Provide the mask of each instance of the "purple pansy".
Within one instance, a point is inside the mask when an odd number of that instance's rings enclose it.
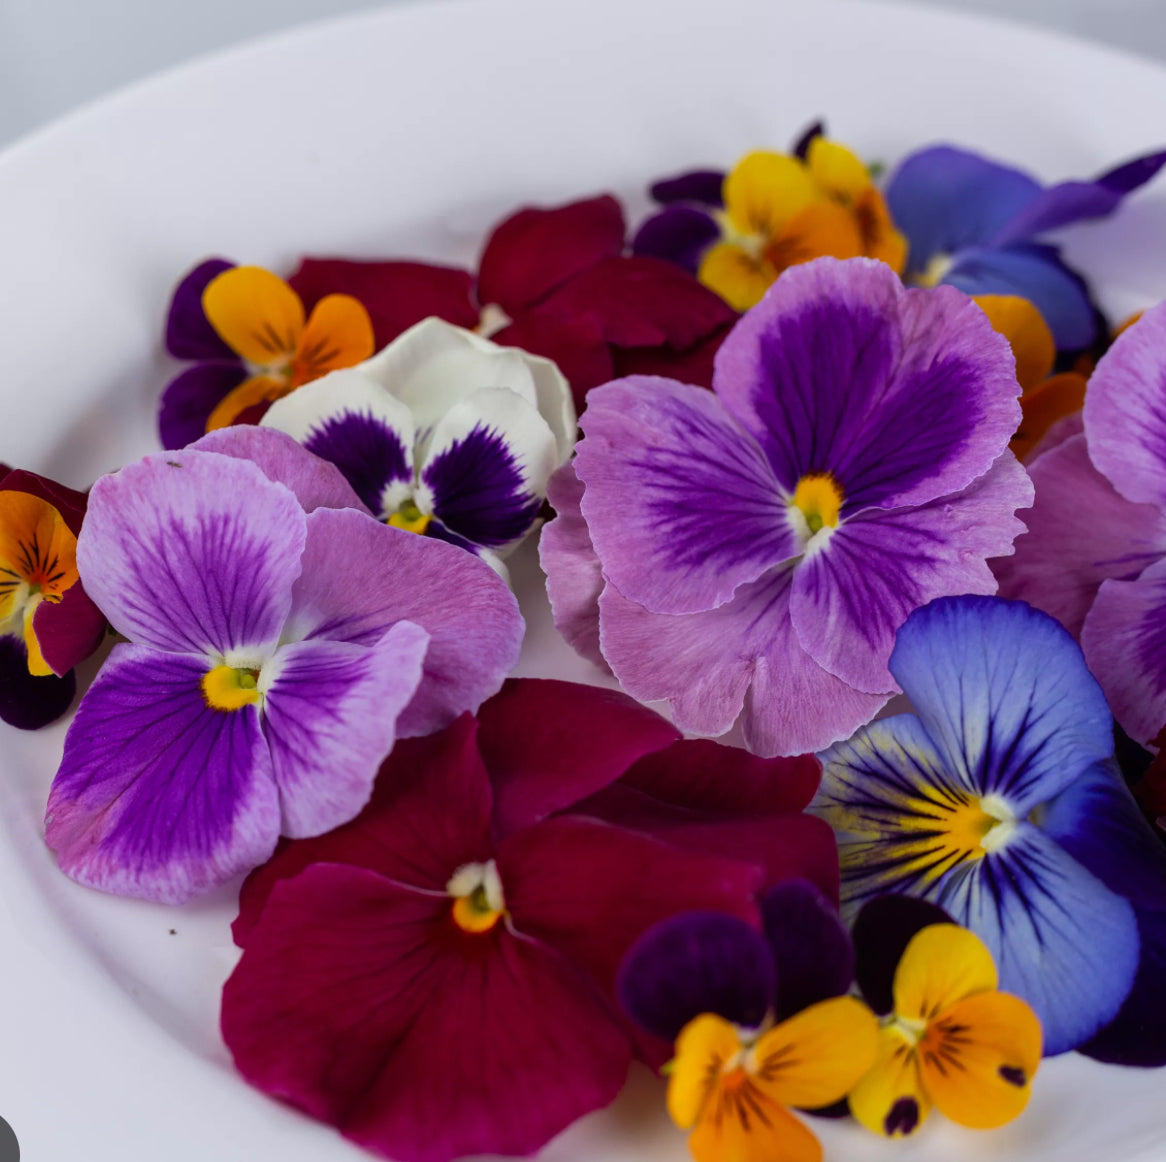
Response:
[[[740,715],[748,747],[762,754],[790,754],[823,748],[870,720],[898,688],[886,666],[896,631],[912,610],[941,594],[994,592],[996,583],[984,560],[1008,553],[1022,526],[1013,513],[1031,501],[1031,485],[1006,445],[1020,417],[1011,351],[973,304],[955,290],[908,291],[882,262],[820,260],[789,270],[732,332],[719,352],[712,394],[666,379],[635,377],[592,392],[576,460],[551,490],[562,515],[548,527],[541,549],[557,624],[568,640],[593,658],[598,651],[626,689],[641,700],[667,699],[681,728],[710,736],[727,731]]]
[[[238,439],[259,449],[262,467],[237,455],[195,449],[154,455],[96,482],[78,545],[79,569],[88,593],[128,642],[117,646],[79,707],[49,799],[45,835],[66,873],[80,882],[112,892],[177,904],[269,859],[279,836],[318,835],[353,817],[367,801],[378,766],[398,737],[438,729],[494,692],[516,659],[523,626],[513,598],[487,566],[450,547],[387,528],[358,510],[315,507],[331,488],[309,462],[315,459],[281,434],[252,432],[214,437],[224,447]]]
[[[1166,162],[1166,152],[1157,152],[1134,159],[1089,181],[1067,181],[1045,188],[1026,173],[952,146],[934,146],[912,153],[895,169],[886,186],[886,200],[894,221],[910,242],[906,279],[923,285],[948,284],[973,295],[994,294],[1018,295],[1034,303],[1047,321],[1059,348],[1073,350],[1089,347],[1096,337],[1096,316],[1086,287],[1081,278],[1060,260],[1058,248],[1038,241],[1049,232],[1078,222],[1108,216],[1118,209],[1126,196],[1154,177]]]

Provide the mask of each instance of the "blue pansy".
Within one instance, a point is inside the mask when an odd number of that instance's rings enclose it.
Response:
[[[1144,155],[1088,181],[1067,181],[1045,188],[1025,173],[951,146],[934,146],[907,156],[890,178],[884,194],[894,222],[910,241],[906,280],[921,285],[950,284],[970,294],[1008,294],[1024,296],[1039,308],[1062,350],[1087,348],[1097,337],[1094,311],[1084,281],[1061,261],[1057,248],[1037,241],[1045,234],[1076,222],[1104,217],[1116,211],[1126,195],[1153,178],[1166,162],[1166,151]]]
[[[822,785],[812,807],[839,833],[844,908],[854,911],[869,898],[892,892],[927,898],[983,939],[999,966],[1001,987],[1026,999],[1042,1021],[1049,1055],[1081,1046],[1105,1059],[1144,1064],[1166,1064],[1166,1023],[1156,1001],[1166,986],[1166,856],[1139,815],[1113,761],[1113,726],[1109,709],[1076,644],[1059,623],[1023,603],[971,596],[939,599],[912,614],[898,633],[889,668],[917,711],[876,722],[824,753]]]

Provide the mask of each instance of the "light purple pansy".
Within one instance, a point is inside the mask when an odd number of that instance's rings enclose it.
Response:
[[[260,423],[287,432],[315,454],[335,463],[369,510],[388,523],[454,543],[480,554],[505,554],[528,533],[544,503],[549,475],[569,456],[576,428],[569,386],[551,361],[499,346],[478,335],[433,318],[412,327],[371,360],[354,369],[335,372],[274,403]]]
[[[1016,558],[996,564],[1003,595],[1022,599],[1061,620],[1080,639],[1089,668],[1101,684],[1118,723],[1137,741],[1149,744],[1166,725],[1166,495],[1166,304],[1161,304],[1120,335],[1090,378],[1084,413],[1084,429],[1038,457],[1031,468],[1036,494],[1033,511],[1025,517],[1030,532],[1018,541]]]
[[[49,799],[45,835],[67,875],[94,888],[171,903],[181,902],[269,859],[280,836],[318,835],[354,817],[368,799],[377,770],[398,737],[438,730],[497,690],[517,657],[523,626],[514,598],[488,567],[452,547],[386,527],[355,508],[315,507],[346,500],[342,488],[287,436],[254,430],[214,436],[224,451],[193,449],[154,455],[96,482],[78,546],[78,564],[88,592],[127,642],[117,646],[79,707]],[[251,447],[262,466],[243,457]]]
[[[1031,484],[1006,446],[1020,416],[1011,352],[974,305],[954,289],[905,290],[889,268],[875,261],[823,259],[788,270],[731,333],[718,355],[712,393],[664,379],[633,376],[591,392],[576,460],[552,487],[561,515],[545,532],[542,555],[557,626],[582,652],[594,654],[596,590],[598,596],[598,649],[626,690],[641,700],[668,699],[678,726],[707,736],[726,732],[740,716],[749,749],[769,756],[821,749],[870,720],[898,688],[887,666],[896,631],[912,610],[942,594],[995,592],[996,584],[985,559],[1006,554],[1023,527],[1013,513],[1031,502]]]

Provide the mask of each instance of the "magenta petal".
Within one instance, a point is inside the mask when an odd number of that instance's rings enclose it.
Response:
[[[0,490],[21,492],[38,497],[55,507],[69,529],[76,535],[80,533],[88,501],[87,494],[67,487],[51,479],[23,469],[12,469],[0,464]]]
[[[385,525],[360,511],[320,509],[309,515],[302,576],[295,586],[288,637],[322,638],[368,645],[378,640],[390,626],[405,619],[419,625],[431,636],[420,687],[398,722],[399,738],[440,730],[465,710],[474,710],[501,685],[517,660],[525,627],[513,594],[488,565],[460,548]]]
[[[579,654],[603,669],[609,669],[600,649],[599,630],[599,598],[605,584],[601,566],[580,508],[583,489],[571,462],[558,470],[548,481],[547,498],[557,514],[541,531],[539,543],[540,562],[547,577],[547,592],[556,629]]]
[[[480,263],[478,298],[482,304],[496,304],[512,316],[544,299],[555,288],[609,256],[618,255],[623,248],[625,227],[622,209],[614,197],[606,195],[549,209],[524,207],[498,225],[488,239]]]
[[[247,378],[247,369],[238,360],[201,362],[182,372],[169,382],[161,397],[158,416],[158,434],[163,448],[170,450],[182,448],[192,443],[205,434],[207,422],[214,409],[230,392]]]
[[[728,601],[739,587],[754,581],[773,566],[796,555],[798,548],[780,488],[759,448],[710,392],[662,379],[631,378],[592,391],[583,421],[587,436],[578,446],[574,469],[586,487],[581,507],[605,574],[625,597],[656,613],[687,613],[709,609]]]
[[[686,731],[708,735],[723,735],[741,715],[748,749],[764,756],[801,754],[821,750],[873,718],[889,696],[861,693],[821,668],[798,643],[789,614],[790,571],[773,570],[758,581],[743,588],[731,602],[707,613],[682,615],[653,614],[624,598],[609,584],[601,599],[601,639],[604,653],[622,686],[641,702],[667,698],[676,724]]]
[[[280,648],[273,663],[275,676],[265,696],[264,731],[271,748],[274,777],[280,791],[283,835],[294,837],[318,835],[352,819],[368,801],[379,765],[393,747],[397,718],[413,696],[419,682],[429,638],[425,631],[409,622],[397,622],[374,647],[318,640],[295,643]]]
[[[62,762],[52,786],[46,814],[46,842],[55,851],[63,871],[78,882],[110,892],[178,904],[264,862],[274,850],[280,827],[278,798],[271,771],[271,759],[254,705],[226,713],[209,708],[201,692],[201,678],[210,667],[204,658],[160,653],[146,646],[117,645],[81,703],[67,734]]]
[[[33,615],[33,626],[39,648],[45,661],[57,676],[63,676],[82,660],[88,657],[97,649],[104,637],[107,623],[101,612],[87,595],[80,580],[67,589],[58,603],[40,602]]]
[[[1084,623],[1080,639],[1087,664],[1101,686],[1117,721],[1131,738],[1145,746],[1152,743],[1166,724],[1166,560],[1160,560],[1131,581],[1105,580]]]
[[[674,742],[680,733],[664,718],[617,691],[547,679],[512,679],[479,712],[479,745],[494,787],[496,828],[503,835],[571,806],[616,780],[639,759]]]
[[[1132,579],[1166,552],[1166,520],[1156,506],[1135,504],[1121,496],[1090,461],[1085,435],[1077,435],[1041,455],[1028,469],[1035,488],[1034,505],[1021,516],[1029,531],[1016,539],[1014,555],[992,562],[1003,597],[1023,600],[1061,621],[1077,637],[1102,582],[1111,579]]]
[[[292,585],[299,574],[305,535],[305,516],[291,491],[270,481],[255,464],[224,456],[187,450],[152,455],[96,482],[77,547],[78,568],[86,590],[116,630],[132,640],[163,650],[221,656],[237,650],[266,651],[278,642],[291,604]]]
[[[449,900],[421,895],[360,869],[327,866],[312,868],[276,890],[224,992],[221,1027],[238,1069],[252,1084],[338,1127],[348,1138],[396,1162],[440,1162],[480,1153],[530,1154],[573,1121],[613,1100],[626,1078],[631,1048],[612,1015],[570,963],[534,941],[516,938],[501,925],[481,937],[460,933],[449,920]]]
[[[233,268],[236,264],[220,258],[212,258],[203,261],[186,274],[176,287],[171,301],[166,324],[166,348],[176,359],[191,360],[238,360],[237,355],[216,332],[207,319],[202,303],[202,296],[208,284],[220,274]]]
[[[216,430],[203,436],[192,446],[192,450],[212,452],[256,463],[269,479],[290,489],[296,496],[306,513],[318,508],[355,509],[368,511],[338,468],[333,464],[309,452],[294,438],[273,428],[250,425],[239,425]]]
[[[1031,503],[1033,491],[1026,472],[1010,451],[1005,451],[988,472],[962,492],[915,508],[895,510],[869,509],[842,523],[819,552],[808,554],[795,571],[790,605],[793,623],[802,646],[825,669],[860,690],[874,694],[897,689],[887,667],[896,632],[912,611],[940,596],[995,593],[997,585],[986,559],[1006,554],[1025,525],[1013,514]]]

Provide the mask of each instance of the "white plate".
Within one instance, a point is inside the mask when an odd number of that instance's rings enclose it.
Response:
[[[167,294],[177,275],[209,253],[284,269],[301,253],[383,254],[470,263],[487,226],[524,200],[551,203],[611,188],[638,213],[647,181],[692,164],[727,164],[751,146],[784,146],[809,119],[824,113],[836,135],[870,157],[890,160],[940,138],[987,150],[1051,178],[1086,174],[1166,140],[1166,73],[1146,63],[1045,34],[920,9],[863,3],[756,0],[481,0],[385,11],[322,25],[211,59],[134,88],[56,125],[0,155],[0,396],[6,408],[0,458],[81,485],[152,448],[156,398],[170,371],[159,344]],[[42,842],[42,809],[64,736],[60,726],[37,736],[0,733],[0,891],[4,954],[0,990],[0,1109],[35,1162],[114,1160],[335,1162],[364,1156],[334,1134],[265,1099],[234,1077],[217,1032],[217,990],[233,964],[231,892],[181,911],[101,896],[62,878]],[[1004,1131],[981,1136],[932,1121],[912,1145],[887,1145],[849,1125],[817,1125],[830,1158],[1128,1162],[1166,1159],[1166,1073],[1123,1071],[1069,1056],[1046,1065],[1027,1115]],[[1076,232],[1070,256],[1095,275],[1108,305],[1119,312],[1166,297],[1166,182],[1110,222]],[[641,1074],[613,1111],[586,1119],[547,1149],[557,1162],[685,1159],[684,1138],[665,1123],[657,1083]],[[520,672],[595,678],[552,634],[532,566],[521,577],[533,634]]]

